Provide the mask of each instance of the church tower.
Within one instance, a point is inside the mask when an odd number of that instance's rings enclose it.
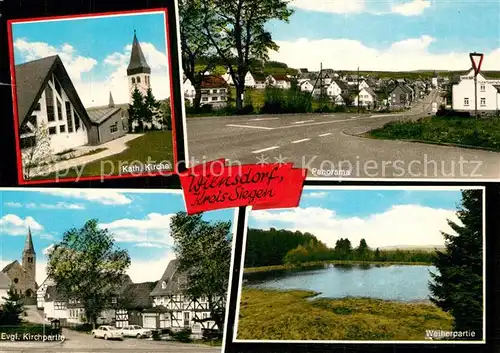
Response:
[[[150,78],[151,70],[146,60],[136,35],[136,31],[134,29],[134,36],[133,40],[130,60],[129,64],[127,68],[127,74],[129,86],[130,98],[130,103],[132,103],[132,94],[136,86],[143,95],[146,95],[147,91],[150,86]]]
[[[36,288],[35,282],[36,278],[36,253],[34,249],[31,231],[29,227],[28,233],[23,251],[22,258],[22,266],[26,274],[25,282],[25,286],[32,291],[30,294],[33,295]]]

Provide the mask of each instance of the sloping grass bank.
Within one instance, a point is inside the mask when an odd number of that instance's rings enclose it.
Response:
[[[412,303],[394,302],[369,298],[317,299],[309,299],[317,294],[311,291],[279,291],[243,288],[242,292],[237,339],[266,340],[424,340],[426,330],[452,330],[453,318],[449,315],[430,303]]]
[[[370,131],[364,136],[379,139],[390,139],[420,141],[425,142],[445,144],[453,144],[491,149],[495,151],[500,151],[500,119],[494,118],[454,117],[444,116],[442,117],[435,116],[428,118],[424,118],[417,121],[393,122],[387,124],[381,128]]]

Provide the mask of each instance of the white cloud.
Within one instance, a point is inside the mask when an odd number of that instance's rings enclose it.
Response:
[[[361,218],[360,217],[341,218],[333,210],[317,207],[301,208],[279,211],[252,211],[251,216],[259,228],[274,227],[313,233],[319,240],[334,248],[336,240],[347,237],[355,247],[363,237],[370,247],[399,246],[409,245],[414,246],[435,246],[444,244],[444,239],[440,231],[448,232],[454,234],[446,221],[449,219],[459,223],[454,210],[438,209],[411,204],[407,205],[396,205],[384,212]]]
[[[22,206],[22,204],[18,202],[7,202],[3,204],[7,207],[17,208],[21,208]]]
[[[337,13],[357,13],[361,12],[365,10],[365,0],[293,0],[290,4],[290,6],[304,10],[320,12]]]
[[[146,246],[145,243],[150,245],[146,247],[152,247],[153,243],[157,247],[167,247],[173,244],[173,240],[170,236],[170,221],[174,214],[167,214],[149,213],[145,219],[134,219],[128,218],[116,220],[110,223],[103,223],[98,225],[102,228],[106,228],[114,234],[116,242],[129,242],[136,243],[140,246]]]
[[[8,234],[13,236],[26,235],[29,227],[30,227],[32,231],[39,231],[43,230],[43,226],[40,224],[33,218],[29,216],[24,219],[16,215],[12,214],[7,214],[0,218],[0,233]]]
[[[38,192],[55,196],[70,198],[79,199],[102,204],[107,205],[122,205],[129,204],[133,201],[128,197],[122,193],[117,191],[105,189],[91,189],[87,190],[67,189],[39,189]]]
[[[328,193],[326,192],[305,192],[301,195],[305,198],[324,198],[328,196]]]
[[[109,54],[102,63],[93,58],[80,55],[71,45],[65,44],[60,47],[55,47],[43,42],[31,42],[27,39],[19,38],[14,43],[14,47],[21,53],[25,60],[29,61],[57,54],[60,56],[84,105],[88,107],[108,104],[109,92],[111,92],[115,103],[129,103],[128,79],[126,72],[131,51],[131,45],[127,45],[122,51]],[[151,68],[151,84],[153,93],[157,99],[164,99],[170,96],[169,64],[167,54],[156,49],[152,43],[142,42],[141,47],[148,63]],[[111,72],[109,76],[96,78],[92,75],[95,68],[102,66],[107,67]]]
[[[412,0],[414,1],[406,2],[401,4],[393,5],[391,9],[393,13],[400,14],[404,16],[414,16],[422,14],[425,9],[431,7],[431,1],[427,0]]]
[[[434,43],[439,44],[433,37],[426,35],[416,38],[410,38],[393,43],[382,49],[370,47],[357,40],[345,39],[326,39],[310,40],[303,38],[292,41],[276,41],[280,48],[278,52],[271,52],[270,56],[272,60],[284,62],[291,67],[305,67],[311,69],[319,69],[320,63],[326,68],[331,68],[339,70],[356,70],[358,66],[362,70],[398,71],[419,70],[467,70],[471,66],[468,52],[430,53],[429,46]],[[485,52],[483,70],[500,70],[500,48],[490,52]]]
[[[45,209],[56,210],[54,209],[63,210],[83,210],[86,208],[82,205],[69,203],[62,202],[58,202],[54,204],[41,204],[29,203],[24,207],[29,208],[35,209],[37,208],[41,209]]]
[[[160,244],[144,242],[145,243],[141,243],[135,244],[135,247],[152,248],[163,248],[164,246]]]

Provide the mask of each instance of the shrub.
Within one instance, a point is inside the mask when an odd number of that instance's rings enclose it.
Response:
[[[192,333],[191,329],[183,329],[183,330],[175,332],[172,334],[172,338],[177,341],[181,342],[188,343],[192,341],[191,337]]]
[[[219,330],[213,329],[208,329],[204,328],[203,330],[202,328],[202,338],[205,340],[217,340],[222,339],[223,335],[223,332]]]

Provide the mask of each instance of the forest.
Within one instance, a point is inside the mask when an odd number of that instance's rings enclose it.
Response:
[[[324,261],[354,261],[387,262],[431,263],[434,252],[421,249],[416,250],[388,249],[371,248],[364,238],[357,244],[352,244],[348,238],[341,238],[337,240],[333,249],[317,239],[314,235],[307,232],[294,231],[272,228],[266,230],[248,228],[245,261],[245,268],[284,265],[292,265],[309,262]]]

